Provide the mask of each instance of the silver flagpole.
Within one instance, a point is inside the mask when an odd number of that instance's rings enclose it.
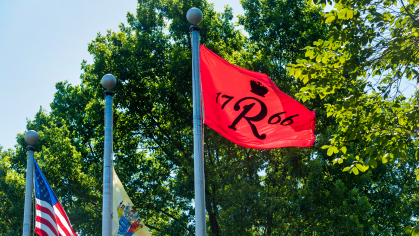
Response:
[[[23,232],[22,236],[30,236],[31,232],[32,202],[33,179],[34,161],[34,153],[37,149],[33,146],[37,142],[39,138],[38,134],[35,131],[31,130],[26,133],[24,137],[26,142],[29,144],[26,148],[27,152],[27,164],[26,183],[25,196],[24,215]]]
[[[111,199],[112,192],[112,163],[113,141],[113,116],[112,105],[114,93],[113,91],[109,91],[116,85],[116,79],[112,74],[107,74],[102,77],[101,83],[103,87],[107,89],[104,93],[105,95],[105,121],[104,156],[103,179],[103,194],[102,217],[102,236],[111,236],[111,230],[112,198]]]
[[[192,75],[193,97],[193,118],[194,140],[194,175],[195,197],[195,227],[197,236],[206,236],[206,223],[205,200],[205,187],[204,164],[204,159],[202,123],[201,104],[201,87],[200,76],[199,53],[199,49],[200,45],[199,40],[199,32],[200,28],[195,25],[202,21],[202,12],[196,8],[191,8],[187,13],[187,20],[191,23],[190,30],[192,34]]]

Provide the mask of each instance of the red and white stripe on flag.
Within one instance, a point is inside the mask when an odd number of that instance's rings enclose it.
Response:
[[[38,199],[36,199],[36,218],[35,231],[38,235],[45,236],[57,235],[64,236],[76,236],[75,232],[73,231],[70,223],[67,216],[59,202],[52,207],[49,203]]]
[[[43,236],[77,236],[77,235],[72,228],[69,220],[61,204],[49,185],[46,179],[35,160],[35,190],[36,208],[35,231],[38,235]]]

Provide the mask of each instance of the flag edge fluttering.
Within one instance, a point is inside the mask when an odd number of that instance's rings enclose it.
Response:
[[[64,227],[67,232],[65,232],[61,229],[65,234],[67,233],[74,236],[77,236],[66,213],[59,200],[42,171],[37,162],[35,158],[33,158],[34,162],[34,174],[33,176],[35,184],[37,182],[36,177],[36,170],[38,170],[41,177],[45,183],[46,187],[49,188],[48,194],[53,194],[57,201],[53,206],[47,202],[53,210],[52,215],[53,213],[53,218],[55,225],[55,231],[56,235],[61,235],[59,228]],[[36,197],[37,186],[34,184],[35,198],[35,224],[34,229],[37,234],[42,236],[45,235],[45,230],[37,227],[42,223],[38,221],[39,215],[43,215],[38,212],[42,210],[38,208],[38,201],[41,208],[40,202],[46,202]],[[60,215],[65,221],[66,226],[62,223],[60,219],[57,219],[57,212],[55,211],[59,211]],[[60,208],[56,206],[58,204]],[[61,222],[61,226],[59,225]]]
[[[204,61],[209,59],[202,56],[204,52],[208,53],[227,66],[244,75],[250,77],[255,80],[263,83],[271,88],[279,99],[278,93],[279,94],[288,101],[298,103],[308,111],[311,116],[301,127],[306,127],[304,132],[309,132],[310,136],[309,138],[301,139],[282,139],[275,142],[265,143],[261,141],[257,143],[253,142],[246,142],[236,139],[226,132],[210,117],[204,111],[204,123],[209,127],[225,138],[238,145],[243,147],[255,149],[271,149],[287,147],[312,147],[316,138],[314,133],[315,129],[316,117],[315,111],[309,111],[306,107],[296,100],[280,90],[272,80],[266,74],[248,70],[230,63],[220,56],[201,44],[200,47],[201,80],[203,79],[203,66],[208,66],[204,70],[210,71],[211,66],[206,65],[210,62],[205,63]],[[202,91],[205,93],[205,88],[203,85]],[[209,104],[204,104],[204,110]]]

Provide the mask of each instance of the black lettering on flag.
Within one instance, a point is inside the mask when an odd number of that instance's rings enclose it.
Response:
[[[220,96],[221,92],[215,94],[217,94],[216,101],[217,104],[218,102],[218,97]]]
[[[281,119],[280,115],[285,113],[287,112],[279,112],[281,113],[277,113],[271,116],[268,121],[269,124],[276,124],[280,122],[281,120]],[[275,118],[276,118],[278,119],[274,122],[271,121]]]
[[[267,108],[265,104],[260,100],[256,98],[252,97],[246,97],[241,99],[234,105],[234,110],[239,111],[240,109],[240,105],[239,105],[242,101],[249,100],[255,100],[260,103],[261,111],[255,116],[251,117],[247,117],[246,114],[254,107],[255,103],[252,103],[248,105],[243,105],[243,110],[228,128],[235,130],[236,130],[236,126],[239,121],[243,118],[248,122],[250,126],[255,137],[262,140],[266,138],[266,134],[259,135],[257,128],[252,122],[256,122],[261,120],[265,118],[267,114]]]
[[[221,109],[224,109],[225,105],[229,102],[234,98],[233,96],[223,95],[221,96],[224,98],[228,98],[223,104],[221,107]]]
[[[298,114],[296,115],[290,116],[285,119],[281,122],[281,125],[285,126],[293,124],[295,122],[291,119],[294,117],[299,116]],[[285,122],[290,122],[287,124],[285,124]]]
[[[293,124],[294,122],[292,118],[298,116],[299,116],[299,114],[287,117],[281,122],[281,119],[280,115],[285,113],[287,112],[281,112],[273,115],[268,119],[268,123],[271,124],[276,124],[282,122],[279,124],[285,126]],[[271,122],[275,119],[276,118],[275,122]],[[286,124],[284,123],[289,122]]]

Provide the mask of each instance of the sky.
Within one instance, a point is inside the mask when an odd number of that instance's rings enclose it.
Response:
[[[25,132],[27,119],[32,120],[41,107],[50,112],[50,105],[54,97],[56,83],[65,80],[74,85],[80,84],[81,64],[84,59],[90,64],[94,63],[92,57],[87,51],[88,43],[94,39],[98,33],[106,34],[106,30],[118,31],[118,25],[122,23],[126,24],[126,16],[127,12],[135,13],[137,0],[76,0],[69,1],[45,0],[27,1],[19,0],[0,0],[0,7],[0,95],[0,145],[3,149],[13,148],[16,143],[16,134]],[[243,10],[238,0],[229,0],[228,4],[233,8],[234,15],[243,14]],[[209,2],[214,3],[216,11],[223,11],[227,1],[219,0],[209,0]]]
[[[0,0],[0,97],[0,145],[3,149],[13,148],[16,143],[16,134],[25,132],[27,119],[32,120],[41,107],[49,112],[51,103],[54,97],[56,82],[67,81],[74,86],[80,84],[81,66],[82,61],[85,60],[90,64],[94,63],[92,57],[87,51],[88,43],[94,39],[98,33],[106,34],[107,30],[118,31],[118,25],[122,23],[126,24],[126,12],[136,13],[137,0],[74,0],[70,1],[44,0],[29,1],[17,0]],[[216,11],[221,12],[228,3],[233,9],[234,16],[245,14],[238,0],[209,0],[209,2],[214,3]],[[329,11],[331,7],[327,6],[325,11]],[[232,20],[237,22],[237,16]]]

